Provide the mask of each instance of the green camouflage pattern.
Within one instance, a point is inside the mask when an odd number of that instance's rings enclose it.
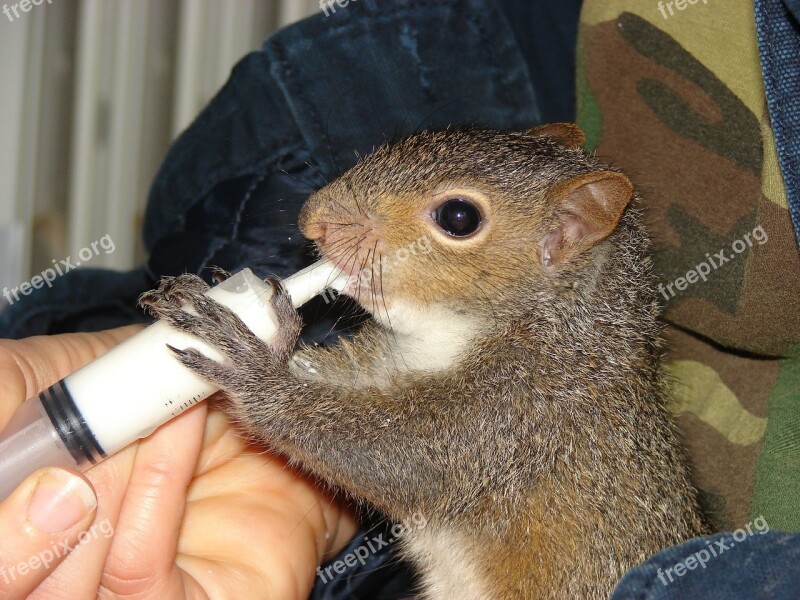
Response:
[[[666,2],[634,0],[587,0],[582,10],[578,50],[578,123],[587,133],[587,148],[627,171],[642,196],[653,241],[654,268],[665,309],[666,366],[671,380],[672,406],[691,459],[695,480],[711,522],[719,529],[734,529],[762,514],[774,529],[800,530],[800,255],[789,215],[761,78],[752,1],[688,0]]]

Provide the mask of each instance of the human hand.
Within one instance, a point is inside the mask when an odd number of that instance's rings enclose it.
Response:
[[[283,460],[243,441],[220,411],[201,403],[167,424],[145,440],[141,440],[82,475],[62,469],[44,469],[30,476],[0,507],[0,599],[35,598],[81,600],[85,598],[129,596],[164,599],[200,598],[253,598],[283,600],[308,598],[316,567],[326,556],[339,550],[356,531],[353,517],[319,490],[319,486],[286,467]],[[135,326],[98,333],[35,337],[18,341],[0,340],[0,429],[8,422],[18,405],[139,330]]]

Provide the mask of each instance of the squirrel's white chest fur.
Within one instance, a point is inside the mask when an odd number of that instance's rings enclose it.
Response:
[[[422,579],[422,591],[421,598],[425,600],[490,600],[493,596],[483,574],[478,571],[474,558],[468,555],[470,544],[464,535],[454,530],[435,527],[429,524],[425,529],[412,532],[404,540],[404,554],[418,566]]]
[[[457,313],[449,307],[439,306],[421,308],[412,304],[399,301],[394,301],[386,314],[374,313],[373,318],[393,332],[389,339],[387,356],[378,359],[384,361],[391,359],[392,365],[400,370],[438,372],[445,370],[451,366],[464,355],[477,333],[479,324],[475,319]]]

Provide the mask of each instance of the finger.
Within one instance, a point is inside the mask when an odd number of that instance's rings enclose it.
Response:
[[[31,476],[0,505],[0,528],[3,532],[0,542],[0,600],[24,598],[57,567],[79,541],[80,536],[93,521],[97,505],[95,493],[87,481],[80,476],[64,469],[53,468],[38,471]]]
[[[33,591],[27,600],[78,600],[96,598],[103,570],[116,531],[117,523],[126,489],[133,467],[137,445],[131,445],[85,473],[95,491],[99,502],[94,521],[88,531],[81,535],[81,542],[55,570],[52,574]]]
[[[182,589],[183,582],[175,564],[177,545],[185,508],[187,489],[192,479],[201,447],[207,406],[203,402],[167,424],[150,437],[140,443],[117,525],[117,534],[113,540],[101,583],[101,597],[124,597],[135,595],[158,598],[168,598]]]

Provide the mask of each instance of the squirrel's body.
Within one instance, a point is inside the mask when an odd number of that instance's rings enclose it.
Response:
[[[666,394],[660,367],[658,308],[649,277],[648,243],[636,208],[625,208],[634,194],[627,178],[579,150],[580,136],[573,126],[555,125],[520,134],[473,131],[426,132],[378,151],[310,198],[300,217],[301,228],[343,271],[363,276],[346,289],[375,319],[335,348],[305,347],[293,353],[300,322],[283,294],[275,296],[284,334],[270,348],[238,330],[233,316],[215,305],[206,311],[195,302],[199,314],[222,321],[201,320],[189,329],[220,344],[230,361],[219,365],[192,351],[181,353],[181,360],[225,389],[234,399],[234,414],[248,430],[314,474],[399,521],[416,512],[424,515],[428,525],[403,536],[403,552],[420,568],[424,599],[606,598],[623,573],[661,549],[706,532],[665,404]],[[380,259],[426,235],[430,251],[411,254],[391,264]],[[155,311],[167,318],[174,314],[174,304],[155,301]],[[235,334],[238,351],[221,343]]]

